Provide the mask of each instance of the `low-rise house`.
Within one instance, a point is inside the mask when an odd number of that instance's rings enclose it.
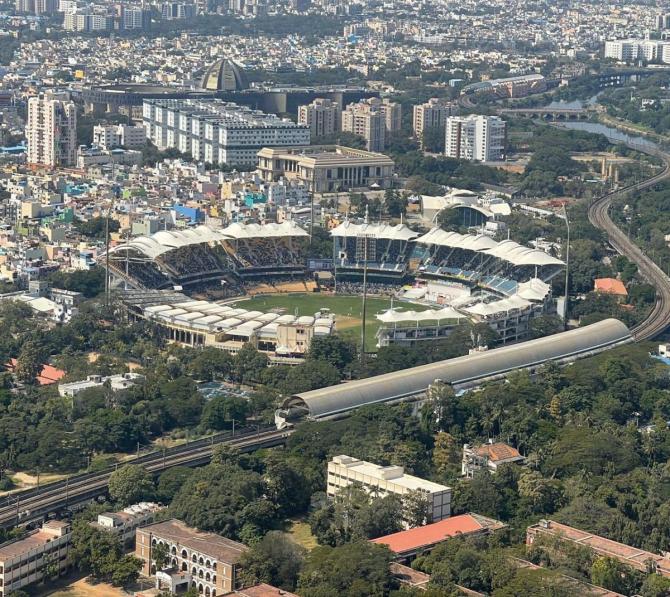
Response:
[[[66,375],[66,372],[50,365],[44,364],[36,378],[37,384],[41,386],[55,384]],[[17,359],[11,358],[8,363],[5,364],[5,368],[11,373],[15,373],[17,366]]]
[[[130,543],[135,537],[135,530],[141,526],[154,522],[157,513],[165,508],[159,504],[148,502],[142,502],[128,507],[118,512],[105,512],[98,515],[97,520],[91,523],[92,527],[117,535],[123,543]]]
[[[33,531],[23,539],[12,540],[0,546],[0,597],[5,597],[29,585],[63,574],[68,567],[67,558],[71,534],[71,527],[69,523],[56,520],[44,522],[41,529]]]
[[[519,464],[525,464],[525,457],[520,454],[517,449],[502,442],[490,443],[479,446],[470,446],[468,443],[463,445],[462,473],[464,477],[472,478],[477,471],[487,469],[492,473],[496,472],[499,466],[510,463]]]
[[[58,389],[60,396],[74,397],[85,390],[96,387],[101,387],[108,383],[111,390],[116,392],[127,389],[146,380],[143,375],[137,373],[127,372],[129,373],[118,374],[109,376],[91,375],[84,380],[62,384],[59,384]]]
[[[617,299],[621,301],[625,300],[628,295],[627,291],[623,282],[615,278],[600,278],[594,280],[594,292],[599,293],[614,295]]]

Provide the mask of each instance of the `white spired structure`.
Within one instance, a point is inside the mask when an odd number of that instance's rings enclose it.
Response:
[[[463,159],[473,161],[502,161],[505,157],[506,135],[506,122],[500,118],[494,116],[469,115],[465,116],[451,116],[447,118],[446,127],[445,154],[448,157]]]
[[[431,522],[436,522],[451,516],[451,488],[446,486],[406,474],[402,466],[382,466],[344,455],[336,456],[328,463],[327,488],[327,496],[332,499],[340,490],[353,484],[360,484],[365,490],[374,495],[381,497],[388,494],[405,495],[413,491],[419,491],[425,494],[432,506],[431,515]]]
[[[42,165],[53,167],[75,166],[77,157],[76,128],[76,106],[67,96],[48,93],[28,99],[28,119],[26,129],[28,148],[27,160],[29,164]]]

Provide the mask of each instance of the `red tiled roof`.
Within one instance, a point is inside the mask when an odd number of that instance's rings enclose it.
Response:
[[[241,597],[298,597],[293,593],[282,590],[270,585],[263,583],[257,585],[236,591],[235,594]]]
[[[596,535],[580,529],[550,520],[527,528],[527,543],[532,543],[532,535],[537,534],[547,534],[559,537],[564,540],[585,545],[600,554],[615,558],[639,570],[646,570],[649,562],[654,562],[657,573],[670,578],[670,559],[666,557]],[[528,540],[531,536],[531,541]]]
[[[432,546],[440,542],[458,535],[468,535],[476,533],[492,528],[499,528],[504,525],[493,520],[471,514],[461,514],[432,524],[403,531],[372,540],[371,542],[386,545],[394,552],[399,554],[416,550],[422,548]]]
[[[504,443],[496,443],[492,444],[486,444],[479,447],[475,450],[478,456],[485,457],[492,462],[496,462],[509,459],[517,458],[521,458],[520,452],[514,448]]]
[[[595,291],[623,296],[627,296],[627,291],[622,281],[614,278],[603,278],[601,279],[595,279],[594,284],[595,284],[594,289]]]
[[[37,377],[37,381],[38,385],[48,385],[56,383],[66,375],[66,372],[45,363]],[[17,359],[11,358],[9,362],[5,366],[10,372],[14,372],[17,364]]]

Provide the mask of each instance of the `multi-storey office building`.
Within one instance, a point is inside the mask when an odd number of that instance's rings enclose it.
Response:
[[[340,108],[339,104],[329,99],[317,98],[311,104],[300,106],[298,110],[298,123],[309,126],[312,138],[320,137],[333,134],[340,129]]]
[[[243,106],[218,100],[188,100],[146,100],[143,105],[143,117],[147,136],[159,149],[174,148],[191,155],[194,159],[215,164],[223,163],[241,166],[256,165],[258,151],[265,147],[282,147],[310,143],[310,131],[308,126],[299,124]]]
[[[76,131],[76,106],[65,95],[61,96],[54,94],[41,94],[36,97],[30,98],[28,102],[28,117],[26,129],[26,134],[28,146],[27,155],[28,164],[36,164],[54,167],[76,165],[77,154]]]
[[[67,558],[71,533],[71,524],[61,521],[53,520],[44,523],[41,529],[33,531],[29,535],[22,539],[10,541],[0,546],[0,597],[5,597],[29,585],[43,580],[46,574],[57,576],[63,573],[68,567]]]
[[[239,570],[239,563],[243,554],[248,548],[244,545],[216,534],[197,530],[176,519],[172,519],[136,529],[135,556],[143,561],[143,575],[156,575],[158,588],[180,593],[192,587],[196,588],[200,593],[212,597],[229,594],[240,587]],[[158,543],[167,545],[169,552],[169,568],[165,570],[156,570],[152,552]]]
[[[506,124],[504,120],[494,116],[469,115],[467,116],[451,116],[447,118],[445,146],[445,154],[449,157],[474,161],[499,161],[504,159],[506,142]]]
[[[371,493],[381,496],[392,494],[403,496],[414,491],[418,491],[426,495],[431,505],[430,512],[430,521],[435,522],[451,516],[451,488],[446,486],[406,474],[402,466],[382,466],[344,455],[334,457],[328,464],[327,477],[327,495],[332,498],[342,489],[354,484],[358,484]]]
[[[433,128],[438,128],[445,129],[447,118],[455,113],[455,104],[444,99],[432,98],[423,104],[413,106],[413,129],[415,137],[422,143],[424,131]]]

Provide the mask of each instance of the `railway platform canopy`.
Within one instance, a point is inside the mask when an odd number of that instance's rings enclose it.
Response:
[[[300,417],[315,420],[339,418],[360,407],[368,405],[401,401],[423,394],[431,383],[439,381],[461,388],[472,387],[484,381],[498,379],[515,370],[534,369],[548,362],[566,363],[632,341],[631,331],[618,319],[607,319],[591,325],[533,340],[377,376],[293,395],[285,399],[276,415],[276,424],[280,426]]]

